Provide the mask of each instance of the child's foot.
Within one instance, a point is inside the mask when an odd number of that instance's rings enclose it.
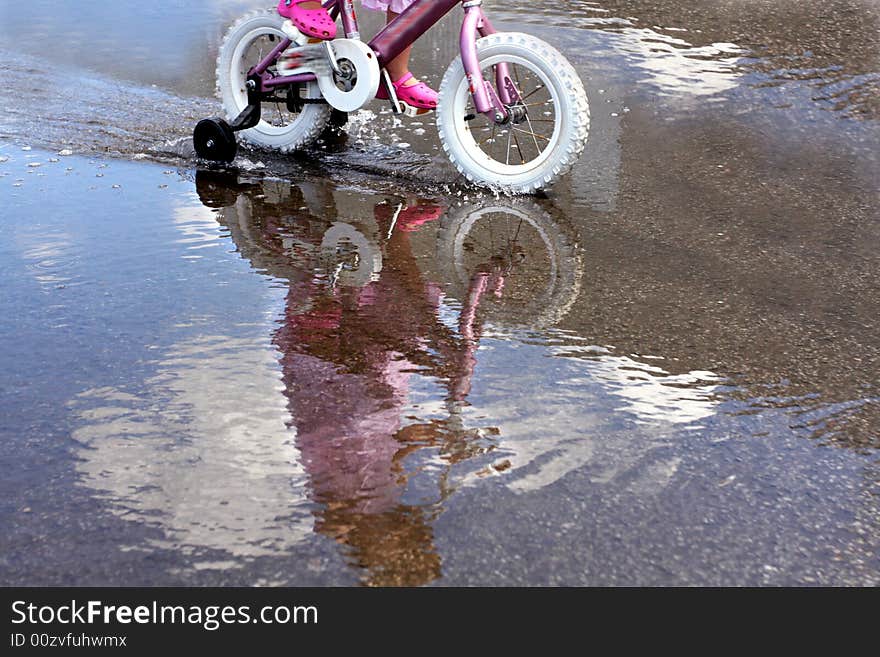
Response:
[[[406,232],[412,232],[418,229],[422,225],[440,218],[446,208],[426,201],[418,201],[404,207],[402,203],[396,206],[386,202],[376,205],[374,209],[374,216],[381,222],[390,222],[394,217],[395,221],[393,227]]]
[[[403,102],[412,107],[431,110],[436,109],[438,101],[438,94],[426,84],[415,79],[411,72],[408,72],[397,80],[392,82],[398,99]],[[377,99],[388,99],[388,94],[384,86],[380,86],[379,90],[376,96]]]
[[[291,20],[296,27],[306,36],[321,39],[332,39],[336,37],[337,27],[334,21],[318,0],[280,0],[278,7],[278,12]]]

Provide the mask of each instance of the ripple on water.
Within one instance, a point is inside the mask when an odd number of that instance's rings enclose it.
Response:
[[[282,553],[312,533],[312,519],[305,501],[303,470],[287,422],[288,415],[274,349],[263,340],[219,335],[203,335],[180,341],[155,363],[156,373],[135,390],[113,387],[94,388],[80,393],[68,405],[77,425],[72,436],[79,445],[77,467],[81,484],[96,491],[120,517],[163,529],[159,546],[185,546],[222,550],[238,558]]]

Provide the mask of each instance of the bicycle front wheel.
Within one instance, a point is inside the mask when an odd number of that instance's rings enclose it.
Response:
[[[475,111],[466,74],[460,56],[451,64],[442,81],[437,119],[441,143],[452,163],[466,178],[475,184],[518,193],[531,193],[550,186],[570,169],[583,151],[589,130],[589,108],[584,87],[575,69],[557,50],[537,38],[521,33],[499,33],[477,40],[477,53],[484,79],[489,81],[499,96],[497,66],[505,65],[509,75],[501,83],[515,88],[518,98],[507,106],[509,121],[500,125]]]

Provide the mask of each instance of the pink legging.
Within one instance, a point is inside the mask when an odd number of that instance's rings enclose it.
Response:
[[[396,13],[401,13],[412,4],[416,0],[361,0],[361,4],[368,9],[386,12],[389,9]]]

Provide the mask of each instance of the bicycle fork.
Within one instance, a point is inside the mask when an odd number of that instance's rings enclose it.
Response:
[[[484,80],[478,57],[476,43],[477,39],[497,32],[482,10],[482,0],[468,0],[462,4],[465,14],[460,35],[460,49],[464,68],[476,111],[487,116],[491,120],[498,124],[504,124],[510,117],[506,107],[519,100],[519,93],[512,81],[506,62],[495,65],[495,89],[488,81]]]

